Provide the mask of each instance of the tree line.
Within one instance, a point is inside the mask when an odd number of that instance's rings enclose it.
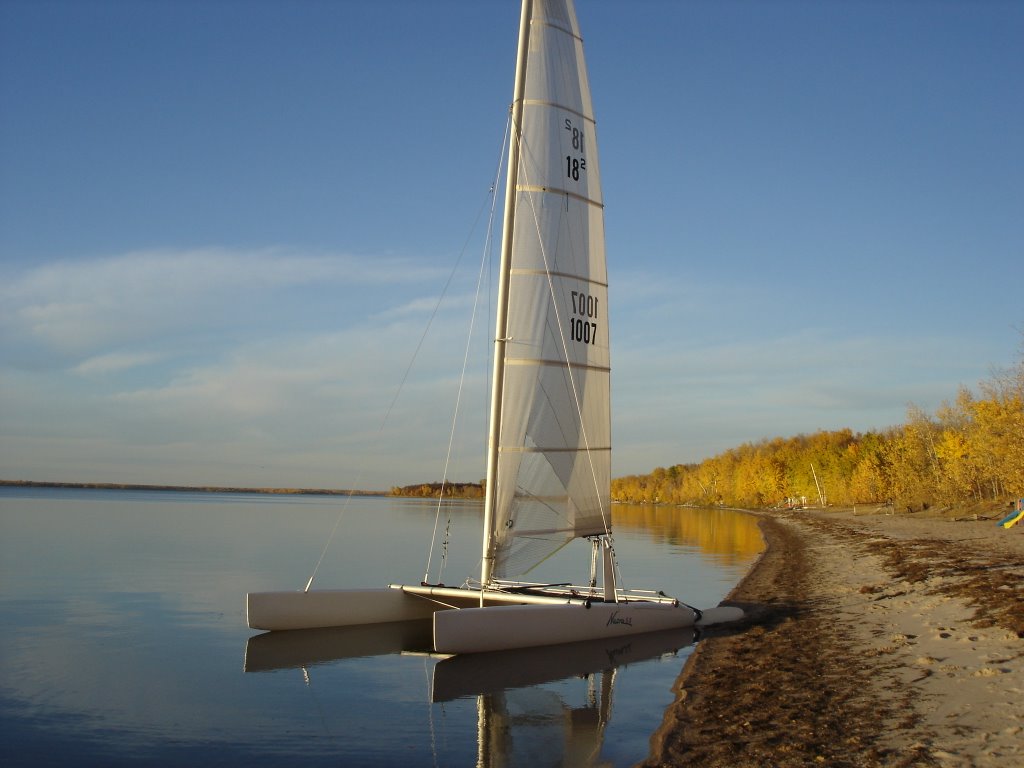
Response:
[[[448,481],[444,483],[439,482],[423,483],[404,486],[396,486],[391,488],[387,495],[394,496],[425,498],[439,498],[443,490],[444,498],[475,499],[482,499],[484,495],[484,483],[461,483]]]
[[[998,372],[981,384],[978,394],[962,387],[953,402],[944,402],[932,415],[912,404],[908,407],[906,423],[885,430],[856,433],[846,429],[747,443],[696,464],[683,464],[653,470],[650,474],[621,477],[612,481],[613,500],[752,507],[815,505],[891,504],[901,511],[1000,503],[1024,496],[1024,356],[1013,368]]]

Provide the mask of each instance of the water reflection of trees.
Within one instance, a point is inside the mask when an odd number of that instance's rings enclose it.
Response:
[[[693,546],[714,554],[754,556],[763,549],[763,541],[755,518],[751,515],[723,509],[698,509],[685,507],[630,504],[618,504],[613,507],[613,527],[618,530],[638,529],[646,531],[664,541],[677,545]]]

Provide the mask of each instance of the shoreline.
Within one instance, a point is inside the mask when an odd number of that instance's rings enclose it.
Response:
[[[85,489],[90,490],[117,490],[192,493],[214,493],[291,495],[388,496],[385,491],[300,488],[263,488],[220,486],[187,486],[123,483],[99,483],[4,480],[0,479],[0,487]]]
[[[964,521],[909,515],[856,515],[848,511],[756,511],[767,548],[724,602],[748,611],[742,624],[706,632],[673,686],[676,697],[651,740],[651,752],[643,766],[693,765],[698,766],[1002,766],[1024,764],[1024,537],[1024,529],[1000,529],[990,520]]]
[[[91,482],[69,482],[10,480],[0,479],[0,487],[103,490],[144,491],[162,492],[276,495],[365,496],[403,498],[439,498],[440,493],[395,493],[395,491],[310,488],[229,486],[189,486],[131,483]],[[480,487],[470,483],[449,482],[445,487],[449,490],[446,500],[482,500],[482,495],[466,494],[465,487]],[[441,483],[424,483],[399,487],[403,491],[431,486],[439,488]]]

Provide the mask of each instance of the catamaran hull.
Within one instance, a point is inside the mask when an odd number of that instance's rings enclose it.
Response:
[[[434,650],[444,653],[468,653],[525,648],[608,638],[658,631],[733,622],[744,618],[742,609],[725,605],[697,612],[681,604],[636,601],[615,603],[566,601],[550,596],[485,591],[481,608],[480,592],[458,588],[393,585],[386,588],[248,593],[247,614],[249,628],[264,630],[306,630],[404,622],[433,617]]]
[[[742,620],[745,616],[743,609],[735,606],[719,606],[714,608],[702,609],[700,618],[695,626],[699,628],[721,624],[734,623]]]
[[[506,605],[445,611],[434,613],[434,649],[441,653],[476,653],[569,643],[688,627],[694,625],[698,615],[690,608],[680,605],[638,602],[622,603],[597,603],[568,602],[551,605]]]
[[[270,630],[286,630],[337,627],[405,621],[430,617],[439,606],[433,602],[389,588],[346,590],[324,590],[248,593],[247,598],[247,610],[248,626],[253,629]]]

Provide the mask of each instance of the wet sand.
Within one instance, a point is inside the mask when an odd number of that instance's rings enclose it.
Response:
[[[726,601],[749,612],[743,625],[706,633],[675,684],[677,697],[652,740],[647,766],[1023,766],[1024,757],[1024,523],[1005,531],[992,520],[957,521],[918,515],[857,514],[850,510],[774,512],[760,516],[767,549]]]

